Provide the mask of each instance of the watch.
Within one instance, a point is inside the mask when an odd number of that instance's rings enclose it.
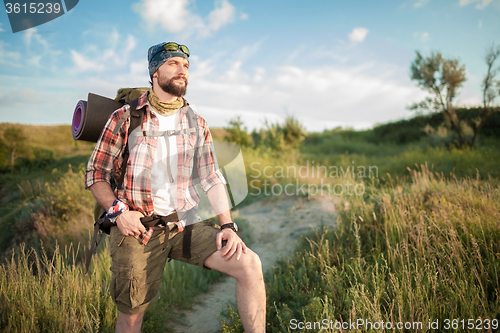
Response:
[[[235,232],[239,231],[238,230],[238,227],[236,223],[232,222],[233,223],[227,223],[221,226],[221,230],[229,228],[233,230]]]

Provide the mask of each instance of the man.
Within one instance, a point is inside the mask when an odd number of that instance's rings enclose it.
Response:
[[[112,260],[112,280],[110,290],[119,312],[115,332],[140,332],[144,311],[157,301],[164,266],[168,257],[201,266],[205,269],[216,269],[237,279],[236,291],[239,313],[246,332],[265,332],[265,292],[260,258],[247,247],[236,233],[237,228],[232,221],[224,178],[218,169],[208,126],[202,117],[196,114],[197,134],[190,130],[188,115],[189,104],[181,96],[185,95],[189,74],[189,51],[186,46],[170,42],[152,46],[148,53],[149,70],[152,87],[138,99],[137,110],[145,108],[144,117],[141,127],[136,129],[140,135],[127,138],[130,119],[127,115],[128,105],[115,111],[110,117],[88,163],[86,174],[86,184],[100,205],[107,210],[107,217],[117,224],[110,231],[110,253]],[[201,187],[208,197],[221,225],[221,229],[208,222],[195,223],[192,227],[189,250],[186,257],[185,226],[190,223],[188,214],[200,201],[193,183],[193,167],[198,171]],[[127,141],[130,155],[121,186],[112,191],[111,179],[118,183],[123,160],[122,152],[125,147]],[[161,222],[153,228],[146,229],[142,222],[152,220]],[[155,133],[175,133],[171,136],[154,136]]]

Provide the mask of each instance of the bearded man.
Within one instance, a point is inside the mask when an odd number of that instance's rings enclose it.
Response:
[[[115,332],[140,332],[145,311],[158,300],[163,271],[167,258],[189,263],[207,269],[214,269],[236,278],[236,291],[238,310],[246,332],[265,332],[265,305],[266,299],[260,258],[246,246],[237,234],[237,226],[232,220],[224,177],[218,169],[209,128],[204,119],[191,109],[184,98],[189,78],[189,52],[188,47],[172,42],[152,46],[148,52],[149,73],[152,87],[138,98],[136,109],[145,112],[141,126],[129,135],[130,117],[130,105],[125,105],[111,115],[91,156],[86,171],[86,185],[101,206],[107,210],[107,218],[116,224],[110,230],[110,248],[112,277],[110,292],[119,312]],[[198,175],[201,187],[208,197],[217,215],[220,227],[211,222],[192,223],[191,214],[200,200],[193,180],[193,167]],[[123,159],[122,153],[128,144],[129,158],[122,170]],[[154,227],[146,227],[144,221],[154,222]],[[113,181],[119,185],[114,191],[111,185]],[[132,135],[136,130],[139,134],[133,140]]]

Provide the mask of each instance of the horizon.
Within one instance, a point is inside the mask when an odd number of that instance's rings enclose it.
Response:
[[[23,32],[11,33],[7,13],[0,14],[0,122],[40,125],[67,125],[71,123],[74,109],[79,100],[85,100],[89,91],[113,99],[119,87],[149,86],[146,54],[149,47],[162,41],[175,41],[188,46],[192,55],[187,99],[213,128],[223,128],[238,115],[249,131],[263,127],[265,119],[271,123],[282,122],[286,116],[294,116],[310,133],[338,127],[359,130],[372,128],[376,125],[414,117],[416,113],[406,109],[410,104],[422,100],[426,95],[408,75],[416,50],[428,57],[432,51],[441,51],[446,58],[458,58],[466,68],[467,79],[455,102],[457,106],[473,107],[481,105],[481,82],[487,70],[483,59],[487,47],[493,43],[499,44],[500,21],[497,17],[500,11],[500,0],[410,0],[375,3],[368,1],[341,3],[318,1],[309,3],[277,1],[248,3],[240,0],[218,0],[211,2],[180,0],[140,0],[126,2],[110,1],[106,2],[82,1],[69,12],[54,20]]]

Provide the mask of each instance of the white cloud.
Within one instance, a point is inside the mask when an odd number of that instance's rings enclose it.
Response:
[[[106,45],[110,46],[106,49],[99,48],[95,45],[87,45],[85,48],[86,52],[85,54],[72,50],[70,51],[75,68],[76,72],[98,72],[106,70],[109,71],[114,69],[118,71],[123,71],[124,68],[130,66],[130,55],[137,45],[137,41],[132,35],[128,35],[125,39],[115,30],[110,33],[106,40]]]
[[[133,8],[139,12],[142,17],[148,24],[153,25],[158,23],[167,31],[175,33],[184,30],[188,24],[188,20],[190,15],[188,9],[187,11],[188,0],[140,0],[142,1]]]
[[[136,62],[132,62],[130,65],[130,71],[132,75],[142,75],[148,73],[147,67],[148,69],[148,63],[146,59],[144,59],[144,60]]]
[[[264,80],[266,73],[266,72],[265,68],[261,67],[257,67],[259,68],[256,68],[255,73],[253,77],[253,81],[256,83],[262,82]]]
[[[348,35],[348,36],[351,42],[363,42],[367,35],[369,31],[368,29],[361,27],[355,27]]]
[[[71,53],[73,61],[76,66],[76,70],[84,72],[89,71],[100,71],[104,70],[105,66],[101,63],[101,64],[95,61],[90,60],[86,58],[75,50],[70,50]]]
[[[189,11],[189,0],[141,0],[133,5],[133,9],[141,16],[148,27],[152,30],[158,25],[168,32],[182,34],[186,36],[193,34],[197,34],[200,36],[207,36],[225,26],[235,21],[236,11],[233,5],[228,0],[216,0],[214,4],[215,8],[211,11],[205,19]],[[243,13],[239,15],[241,19],[248,19],[247,15]]]
[[[226,0],[220,0],[215,2],[216,8],[209,14],[208,19],[209,23],[208,24],[208,28],[212,31],[216,31],[222,27],[230,23],[234,22],[235,16],[235,8]]]
[[[393,66],[374,63],[348,68],[342,68],[330,66],[313,68],[303,68],[295,66],[281,66],[271,73],[263,68],[256,68],[245,73],[241,61],[236,61],[230,66],[228,71],[219,76],[199,76],[195,70],[191,76],[187,99],[198,105],[200,114],[204,115],[211,126],[219,127],[227,125],[228,120],[239,114],[249,128],[261,127],[265,119],[281,119],[290,114],[295,116],[312,132],[341,125],[359,128],[365,128],[378,122],[383,122],[412,115],[405,109],[411,102],[423,99],[425,94],[406,77],[406,69],[398,68]],[[405,79],[400,79],[403,71]],[[377,67],[380,74],[374,73]]]
[[[39,34],[38,35],[38,31],[36,28],[32,28],[27,30],[23,37],[25,44],[28,49],[30,49],[33,41],[36,46],[42,46],[45,52],[46,51],[50,51],[50,47],[48,42]]]
[[[429,33],[425,32],[416,32],[412,35],[416,38],[422,43],[426,43],[429,39]]]
[[[483,20],[479,20],[478,24],[478,28],[482,28],[482,24],[483,26],[482,21]]]
[[[475,8],[479,9],[483,9],[487,7],[492,1],[493,0],[459,0],[459,5],[462,6],[466,6],[472,3],[477,3],[475,7]]]
[[[0,101],[0,121],[5,122],[16,122],[36,124],[55,124],[70,123],[72,118],[74,108],[78,100],[85,99],[88,91],[82,91],[77,93],[69,87],[72,85],[66,83],[63,88],[60,83],[65,78],[57,77],[48,77],[41,81],[39,77],[33,76],[5,75],[0,74],[0,90],[4,94]],[[10,112],[14,107],[17,112]]]
[[[58,57],[62,52],[54,47],[52,42],[50,43],[38,33],[37,28],[31,28],[21,35],[25,48],[22,52],[27,64],[31,66],[30,71],[34,69],[53,70],[58,64]]]
[[[0,24],[0,32],[4,32],[5,30],[1,27],[2,25],[1,21]]]
[[[124,52],[127,56],[134,50],[137,45],[137,41],[136,40],[132,35],[128,35],[126,40],[125,43],[125,47]]]
[[[28,64],[33,66],[36,67],[40,67],[40,63],[42,59],[42,56],[40,55],[36,55],[38,56],[34,56],[28,59]]]
[[[425,5],[430,1],[428,0],[418,0],[414,3],[414,7],[417,8],[421,7]]]
[[[21,53],[15,51],[11,51],[12,49],[11,45],[7,44],[7,43],[1,40],[0,41],[0,63],[1,65],[5,65],[8,67],[21,67]]]
[[[239,60],[244,61],[258,54],[260,50],[262,42],[265,40],[263,39],[260,40],[250,45],[247,45],[234,52],[234,58]]]
[[[37,29],[35,28],[31,28],[33,29],[28,29],[23,36],[23,39],[26,46],[28,49],[31,45],[31,41],[32,43],[33,35],[36,33]]]

